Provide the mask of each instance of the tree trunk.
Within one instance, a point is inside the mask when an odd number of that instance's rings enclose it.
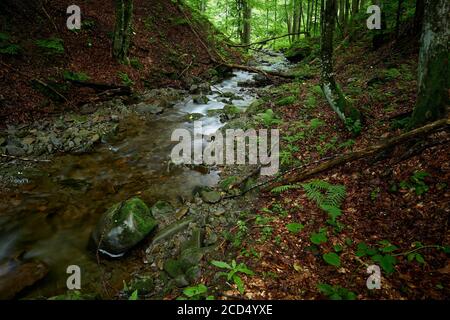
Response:
[[[446,116],[449,110],[449,88],[450,86],[448,52],[449,52],[448,44],[450,32],[449,31],[449,22],[450,2],[447,0],[427,0],[426,2],[420,48],[418,74],[418,98],[411,120],[410,127],[415,127],[427,122],[441,118]]]
[[[399,0],[398,3],[397,11],[396,22],[395,31],[396,39],[398,39],[400,31],[400,24],[402,13],[403,7],[402,9],[403,0]]]
[[[133,0],[116,0],[116,20],[113,41],[113,47],[112,52],[113,56],[121,62],[128,62],[127,55],[131,39],[132,28],[133,6]]]
[[[415,14],[414,19],[414,33],[417,34],[422,30],[422,26],[424,14],[425,6],[425,0],[416,0]]]
[[[359,111],[351,106],[347,101],[334,78],[333,69],[333,35],[335,24],[337,5],[336,0],[324,0],[321,12],[321,52],[322,66],[321,83],[323,92],[331,107],[345,123],[350,128],[355,128],[361,121]]]
[[[241,43],[245,45],[250,43],[251,37],[251,13],[252,9],[250,4],[248,0],[243,0],[242,3],[243,8],[242,6],[243,13],[242,18],[243,16],[243,30],[242,34]]]

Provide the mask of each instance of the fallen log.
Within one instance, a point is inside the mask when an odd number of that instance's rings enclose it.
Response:
[[[257,45],[263,45],[267,43],[268,42],[273,41],[286,37],[291,36],[304,34],[308,36],[310,36],[310,33],[308,32],[300,32],[298,33],[290,33],[262,40],[253,43],[247,44],[240,44],[224,43],[227,45],[231,47],[240,48],[246,48]]]
[[[390,139],[383,143],[371,146],[365,149],[346,154],[331,160],[323,163],[312,169],[306,169],[298,173],[290,173],[289,177],[285,178],[280,181],[275,182],[271,181],[268,189],[272,189],[278,186],[296,183],[303,181],[319,173],[321,173],[344,164],[366,157],[372,156],[397,145],[418,137],[426,136],[438,130],[450,126],[450,118],[442,119],[405,133]],[[283,177],[285,173],[280,176]]]
[[[73,84],[80,87],[86,87],[91,88],[97,92],[113,92],[117,95],[128,95],[132,93],[131,88],[128,86],[122,86],[105,83],[100,83],[83,81],[75,80],[66,80]]]

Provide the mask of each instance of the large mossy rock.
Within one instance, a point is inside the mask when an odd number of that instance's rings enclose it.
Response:
[[[101,252],[113,257],[119,257],[141,241],[157,226],[157,222],[153,217],[148,207],[142,200],[137,197],[117,204],[110,208],[101,218],[92,234],[92,238],[96,246]]]
[[[312,48],[309,42],[304,40],[300,40],[293,43],[290,48],[286,51],[285,56],[290,62],[297,63],[301,61],[310,56],[312,52]]]

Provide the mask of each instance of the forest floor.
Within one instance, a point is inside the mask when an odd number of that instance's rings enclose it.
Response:
[[[209,263],[212,259],[245,263],[254,275],[239,274],[244,281],[245,290],[244,297],[250,299],[316,299],[329,298],[388,299],[449,299],[450,267],[448,255],[450,236],[448,230],[450,193],[448,187],[450,171],[448,133],[440,131],[420,143],[400,146],[375,158],[352,162],[314,177],[324,189],[345,186],[345,196],[337,205],[341,215],[333,222],[303,186],[288,188],[283,192],[257,191],[247,194],[248,198],[235,200],[245,209],[233,227],[225,230],[219,249],[202,262],[204,271],[199,281],[226,297],[241,297],[235,286],[217,277],[219,269]],[[134,0],[136,31],[130,53],[133,63],[129,66],[117,64],[110,56],[110,36],[113,29],[114,9],[112,0],[106,4],[80,1],[87,27],[77,34],[65,29],[65,9],[71,2],[59,0],[47,5],[46,10],[51,17],[49,22],[44,13],[40,19],[13,18],[9,32],[13,43],[19,44],[23,49],[21,54],[7,57],[1,54],[0,125],[25,123],[68,111],[77,111],[84,105],[98,98],[99,92],[70,84],[64,77],[65,72],[88,74],[90,82],[132,86],[136,93],[148,88],[174,87],[183,88],[220,76],[203,45],[177,7],[171,1],[155,0],[153,6],[142,0]],[[367,41],[348,43],[335,52],[336,59],[335,68],[337,80],[350,100],[364,115],[361,133],[357,136],[349,132],[328,105],[319,88],[320,64],[299,63],[294,71],[305,76],[303,80],[281,83],[259,90],[261,104],[244,116],[253,119],[270,108],[276,114],[257,126],[280,129],[282,170],[308,164],[373,145],[404,132],[407,117],[415,103],[416,88],[417,50],[416,41],[406,38],[400,43],[390,43],[375,51],[367,46]],[[30,85],[34,78],[53,84],[68,101],[63,103]],[[368,278],[367,267],[374,264],[381,265],[381,290],[369,290],[365,284]],[[63,39],[64,51],[56,54],[37,48],[35,40],[52,38]],[[229,168],[224,168],[223,178],[240,175]],[[166,296],[173,299],[180,294],[179,290]],[[229,52],[228,59],[238,59],[234,53]],[[29,14],[43,8],[31,8]]]
[[[345,198],[339,207],[341,215],[333,222],[305,189],[312,184],[259,193],[251,214],[242,217],[232,232],[228,245],[223,248],[224,257],[218,256],[217,260],[244,262],[255,274],[251,276],[240,272],[246,288],[245,297],[251,299],[448,299],[450,295],[449,234],[448,230],[450,193],[448,187],[450,175],[448,132],[443,131],[430,136],[424,141],[401,145],[377,157],[348,163],[315,176],[315,181],[325,181],[329,186],[345,186]],[[320,66],[300,62],[297,72],[309,75],[312,79],[282,84],[264,90],[261,96],[263,103],[258,110],[272,109],[279,120],[268,126],[281,129],[281,163],[284,170],[297,166],[311,164],[311,169],[321,160],[374,145],[402,133],[416,98],[417,48],[413,39],[405,39],[400,43],[391,43],[376,51],[367,46],[367,42],[353,43],[335,52],[336,60],[336,77],[349,99],[365,115],[361,135],[355,136],[348,131],[324,98],[319,87]],[[366,284],[368,278],[367,267],[376,264],[381,267],[381,290],[369,290]],[[219,287],[230,297],[238,295],[235,285],[224,282]],[[205,283],[210,285],[216,283],[214,276],[218,269],[210,265],[210,278],[205,277]],[[326,198],[327,185],[318,195]]]

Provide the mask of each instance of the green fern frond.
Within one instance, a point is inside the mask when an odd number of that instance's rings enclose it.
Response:
[[[297,189],[301,187],[298,185],[284,185],[282,186],[276,187],[271,190],[272,193],[276,193],[279,194],[285,192],[289,190]]]
[[[323,205],[335,207],[339,208],[346,195],[345,186],[341,185],[333,185],[325,181],[321,180],[314,180],[310,182],[302,185],[306,193],[307,197],[311,200],[315,201],[319,207]]]
[[[346,195],[346,191],[345,186],[341,185],[331,185],[329,189],[327,190],[326,194],[326,198],[324,204],[330,206],[336,207],[340,207]]]

